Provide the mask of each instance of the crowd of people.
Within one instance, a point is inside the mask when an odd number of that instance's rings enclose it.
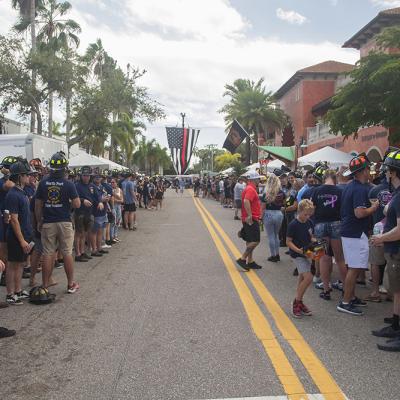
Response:
[[[49,292],[49,288],[57,283],[52,277],[54,268],[64,268],[67,279],[66,293],[73,294],[79,289],[79,284],[74,277],[74,263],[87,263],[91,259],[106,256],[111,246],[120,242],[118,231],[122,228],[134,232],[138,227],[136,213],[137,207],[152,210],[161,209],[165,188],[165,181],[160,177],[151,178],[137,175],[129,170],[122,171],[116,170],[111,171],[85,166],[74,172],[68,168],[68,160],[63,152],[58,152],[51,157],[48,164],[45,168],[39,159],[28,160],[11,156],[4,158],[0,166],[2,175],[0,179],[0,261],[1,285],[6,286],[6,301],[0,303],[0,307],[22,305],[26,299],[35,304],[48,304],[55,300],[55,295]],[[0,326],[0,337],[14,336],[15,331]],[[23,289],[23,278],[29,278],[30,291]],[[36,278],[41,270],[42,276],[41,282]]]
[[[313,315],[304,302],[304,295],[312,283],[320,290],[320,299],[330,301],[333,288],[342,291],[341,298],[336,308],[339,312],[361,317],[368,302],[393,301],[393,315],[384,319],[385,326],[371,332],[374,336],[390,339],[385,343],[378,343],[378,349],[389,351],[400,351],[400,171],[400,150],[393,149],[388,151],[381,165],[372,164],[364,153],[352,159],[348,166],[333,170],[324,162],[317,163],[314,168],[304,172],[292,171],[285,167],[265,175],[260,175],[259,171],[250,171],[239,177],[219,177],[199,179],[194,183],[195,196],[212,197],[224,206],[235,209],[234,219],[241,219],[242,225],[239,235],[246,243],[245,251],[237,261],[238,266],[245,271],[262,268],[253,258],[254,249],[260,244],[260,232],[264,230],[268,239],[269,253],[268,262],[277,263],[281,260],[280,249],[287,246],[287,253],[293,260],[295,268],[293,274],[298,276],[298,283],[290,312],[296,318]],[[357,285],[365,285],[370,282],[372,290],[363,300],[355,294]],[[338,279],[332,283],[333,266],[337,266]],[[383,285],[384,274],[387,274],[388,288]]]

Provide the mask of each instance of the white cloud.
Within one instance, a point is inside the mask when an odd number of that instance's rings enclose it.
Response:
[[[400,0],[370,0],[370,1],[374,6],[385,9],[386,8],[391,8],[400,7]]]
[[[308,19],[304,16],[293,10],[290,10],[286,11],[281,8],[277,8],[276,13],[277,17],[282,20],[290,23],[293,24],[303,25],[304,23],[308,21]]]
[[[342,49],[339,44],[326,42],[310,44],[292,42],[287,43],[277,38],[268,37],[246,38],[247,23],[227,0],[205,0],[201,2],[189,0],[169,0],[167,8],[164,1],[150,0],[119,0],[123,24],[117,29],[108,26],[109,18],[99,18],[99,10],[95,8],[92,14],[84,14],[75,7],[70,16],[81,24],[82,30],[80,51],[83,52],[87,45],[100,37],[106,50],[124,67],[129,63],[145,69],[149,72],[141,79],[140,83],[149,87],[153,97],[163,104],[168,118],[148,127],[148,137],[155,137],[166,146],[165,124],[180,124],[180,112],[186,112],[187,121],[191,126],[201,128],[199,144],[216,143],[222,145],[225,136],[223,118],[217,111],[228,100],[222,97],[225,83],[231,83],[238,78],[247,78],[256,80],[264,76],[268,90],[276,90],[299,69],[327,60],[334,60],[353,63],[358,59],[358,54],[355,50]],[[110,9],[109,2],[103,1],[108,8],[104,14],[109,16],[116,9],[114,0],[114,9]],[[75,5],[85,2],[82,0],[76,0]],[[99,22],[107,21],[107,26]]]

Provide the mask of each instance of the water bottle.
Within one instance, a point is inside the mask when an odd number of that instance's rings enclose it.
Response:
[[[376,223],[373,228],[373,235],[377,235],[382,234],[384,229],[384,225],[382,221],[381,221],[377,223]]]

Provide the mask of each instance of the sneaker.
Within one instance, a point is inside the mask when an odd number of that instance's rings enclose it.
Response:
[[[343,291],[343,283],[339,280],[338,280],[332,284],[332,287],[337,290]]]
[[[15,295],[16,296],[20,299],[29,299],[30,296],[28,292],[24,290],[20,291],[22,292],[16,292]]]
[[[270,256],[267,260],[267,261],[272,262],[278,262],[277,256]]]
[[[322,282],[321,278],[319,277],[314,276],[313,278],[313,282],[314,284]]]
[[[91,255],[93,257],[102,257],[103,255],[102,253],[98,252],[92,252]]]
[[[337,310],[340,312],[347,313],[352,315],[361,316],[363,315],[363,312],[356,307],[351,303],[345,304],[342,302],[340,302],[337,306]]]
[[[400,338],[396,338],[395,340],[389,340],[384,344],[377,344],[378,349],[385,351],[394,352],[400,352]]]
[[[116,237],[116,238],[113,239],[118,243],[122,241],[120,239]]]
[[[296,318],[302,318],[303,315],[302,310],[301,302],[297,302],[295,299],[292,304],[292,315]]]
[[[93,259],[93,257],[85,253],[82,253],[82,255],[80,255],[88,260]]]
[[[4,338],[13,336],[17,333],[16,332],[15,330],[10,330],[6,328],[2,327],[0,327],[0,338]]]
[[[99,249],[99,253],[102,254],[108,254],[109,253],[108,250],[104,250],[103,247],[100,251]]]
[[[13,295],[8,295],[6,296],[6,300],[7,304],[12,305],[22,305],[23,303],[15,294]]]
[[[263,267],[257,264],[257,263],[253,261],[252,263],[247,264],[247,267],[250,269],[260,269]]]
[[[73,284],[67,288],[67,293],[72,294],[74,294],[80,287],[78,283],[77,282],[73,282]]]
[[[62,264],[57,261],[55,261],[54,266],[55,269],[59,269],[63,268],[63,264]]]
[[[357,307],[367,307],[367,302],[366,302],[362,300],[357,297],[355,297],[352,301],[351,299],[351,304]]]
[[[331,297],[330,292],[328,292],[322,291],[319,296],[322,299],[327,300],[331,300]]]
[[[301,310],[302,314],[306,316],[311,316],[312,314],[311,310],[302,302],[300,302]]]
[[[384,319],[384,323],[387,324],[388,324],[392,325],[394,321],[394,318],[392,317],[385,317]]]
[[[387,294],[388,293],[386,288],[382,285],[380,285],[379,288],[379,293],[383,294]]]
[[[397,330],[395,329],[391,326],[387,326],[379,330],[374,330],[371,332],[373,336],[379,337],[390,338],[395,338],[400,337],[400,329]]]
[[[105,243],[102,247],[102,249],[107,249],[111,248],[111,245],[110,245],[106,243],[106,245]]]
[[[88,260],[83,254],[79,256],[75,256],[75,261],[78,262],[88,262]]]
[[[250,269],[247,264],[245,260],[243,260],[240,258],[236,260],[236,263],[243,269],[247,271],[251,270]]]
[[[117,241],[115,238],[111,240],[111,245],[118,243],[118,239]]]

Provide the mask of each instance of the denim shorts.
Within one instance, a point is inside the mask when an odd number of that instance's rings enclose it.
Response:
[[[105,216],[95,217],[94,219],[94,223],[92,228],[92,232],[96,232],[101,229],[103,229],[105,228],[108,221],[107,215],[103,215]]]
[[[314,228],[314,234],[316,238],[321,239],[327,237],[334,240],[339,240],[341,237],[340,231],[341,223],[340,221],[333,221],[335,222],[331,222],[317,223]]]

